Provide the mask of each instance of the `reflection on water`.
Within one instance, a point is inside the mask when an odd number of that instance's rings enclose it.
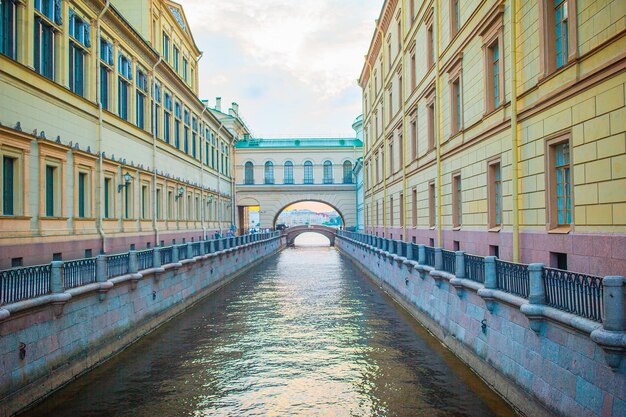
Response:
[[[267,261],[144,339],[114,359],[55,394],[28,415],[35,416],[348,416],[471,416],[511,415],[512,411],[476,377],[456,360],[333,248],[314,246],[325,242],[316,235],[302,235],[297,243],[308,246],[288,249]]]

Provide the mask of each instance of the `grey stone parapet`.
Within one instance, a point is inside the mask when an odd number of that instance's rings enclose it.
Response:
[[[51,261],[51,274],[50,289],[53,294],[62,293],[64,290],[62,281],[64,272],[63,261]]]

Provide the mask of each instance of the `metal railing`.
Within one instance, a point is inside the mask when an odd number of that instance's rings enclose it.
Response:
[[[0,271],[0,305],[12,303],[45,295],[51,293],[53,289],[53,263],[44,265],[31,266]],[[55,275],[59,281],[55,284],[54,288],[70,289],[99,281],[98,272],[98,258],[85,258],[63,262],[58,264],[62,271],[62,275]],[[188,255],[196,256],[210,252],[212,241],[214,246],[221,240],[220,248],[239,246],[247,240],[241,237],[208,240],[185,245],[158,248],[161,265],[173,263],[173,250],[178,250],[179,259],[186,259]],[[128,274],[130,270],[130,252],[120,254],[106,255],[104,275],[106,279]],[[135,252],[138,270],[146,270],[154,267],[154,248]],[[256,242],[280,236],[281,232],[275,231],[251,235],[250,241]]]
[[[443,270],[451,274],[454,274],[456,269],[456,256],[455,252],[443,249],[442,250]]]
[[[429,266],[434,267],[435,265],[435,249],[432,247],[427,246],[426,248],[425,246],[425,264]]]
[[[601,277],[593,276],[550,268],[544,268],[543,273],[546,298],[546,304],[552,307],[593,320],[602,323],[603,286]]]
[[[484,257],[477,256],[475,255],[465,254],[465,278],[470,280],[484,284],[485,280],[485,276]]]
[[[106,256],[106,274],[107,278],[110,278],[123,275],[128,274],[129,270],[129,253],[122,253],[124,254],[110,255]]]
[[[18,268],[0,271],[0,305],[11,303],[48,294],[51,290],[51,264],[34,266],[22,268]]]
[[[144,270],[148,269],[153,268],[154,264],[154,249],[149,249],[147,250],[139,251],[136,253],[137,259],[137,264],[138,270]]]
[[[526,298],[528,298],[530,287],[529,273],[527,265],[503,261],[496,259],[496,274],[497,288],[504,291]]]
[[[171,247],[163,247],[159,249],[159,253],[161,258],[161,265],[164,265],[172,263],[173,259],[173,250],[174,248],[170,246]]]
[[[81,259],[63,262],[63,288],[69,289],[96,282],[96,270],[97,258],[88,258],[84,259]]]

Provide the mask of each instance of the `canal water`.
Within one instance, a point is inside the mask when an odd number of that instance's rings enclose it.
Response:
[[[202,416],[506,416],[514,414],[508,405],[432,337],[334,248],[318,246],[320,236],[301,235],[297,242],[300,246],[288,249],[268,260],[149,335],[107,363],[70,384],[27,413],[28,416],[131,416],[135,417]]]

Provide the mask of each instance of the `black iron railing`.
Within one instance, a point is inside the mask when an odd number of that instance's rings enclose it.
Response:
[[[602,323],[603,286],[601,277],[582,274],[550,268],[544,268],[543,272],[546,297],[546,302],[549,306],[593,320]]]
[[[18,268],[0,271],[0,305],[7,304],[48,294],[51,290],[51,264],[45,265],[33,266],[22,268]]]
[[[106,256],[107,278],[110,278],[123,275],[128,274],[129,270],[129,253],[122,253],[124,254],[110,255]]]
[[[63,262],[64,267],[63,272],[63,288],[73,288],[96,282],[96,272],[97,258],[88,258],[84,259],[81,259]]]
[[[154,264],[154,249],[149,249],[147,250],[139,251],[136,253],[137,259],[138,270],[144,270],[148,269],[153,268]]]
[[[465,278],[470,280],[484,284],[485,280],[484,269],[484,257],[477,256],[475,255],[465,254]]]
[[[200,242],[196,242],[191,244],[191,256],[193,257],[200,256],[201,254],[201,244]]]
[[[435,265],[435,249],[432,247],[426,246],[425,249],[425,264],[429,266],[434,267]]]
[[[184,260],[188,258],[188,246],[186,245],[182,245],[178,247],[178,259],[180,260]]]
[[[171,247],[164,247],[160,248],[159,252],[161,259],[161,265],[164,265],[172,263],[173,257],[173,247],[169,246]]]
[[[453,274],[455,273],[456,265],[456,257],[455,252],[443,249],[442,250],[443,270],[448,273]]]
[[[529,294],[529,274],[527,265],[503,261],[496,259],[496,268],[497,288],[503,291],[527,298]]]

